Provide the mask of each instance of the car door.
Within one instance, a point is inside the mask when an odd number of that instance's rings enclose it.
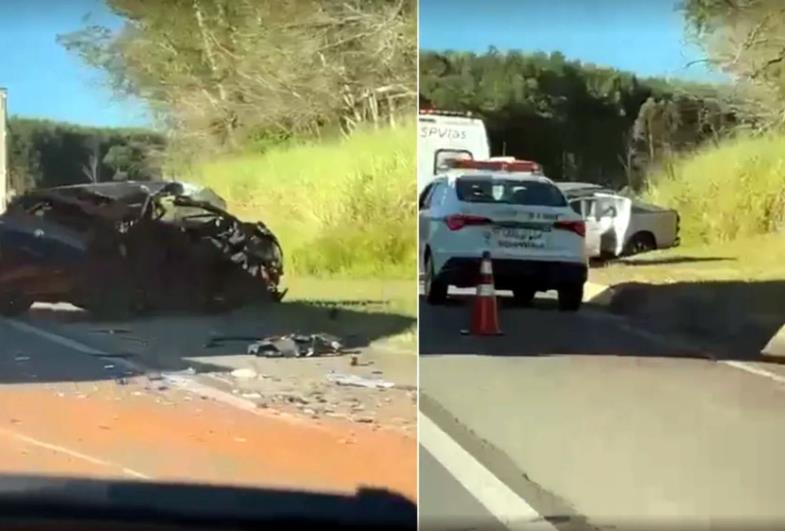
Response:
[[[601,235],[601,250],[613,256],[619,256],[621,253],[627,238],[630,226],[631,202],[628,198],[621,196],[609,194],[596,194],[598,216],[603,229]]]
[[[582,198],[571,201],[570,206],[583,217],[586,229],[585,242],[587,257],[594,258],[600,255],[602,227],[596,217],[596,202],[591,198]]]

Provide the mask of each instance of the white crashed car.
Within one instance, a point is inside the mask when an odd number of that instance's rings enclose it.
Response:
[[[557,184],[567,198],[572,208],[583,217],[586,223],[586,237],[587,251],[590,257],[616,257],[633,255],[659,249],[674,247],[679,245],[680,216],[675,210],[663,208],[626,197],[609,189],[594,184],[573,182],[563,182]]]

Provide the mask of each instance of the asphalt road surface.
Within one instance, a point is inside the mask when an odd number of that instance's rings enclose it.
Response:
[[[746,361],[714,360],[692,348],[634,327],[628,322],[589,305],[576,314],[558,312],[552,300],[539,299],[532,308],[514,308],[503,304],[500,313],[504,337],[481,338],[460,336],[470,317],[466,300],[436,309],[421,302],[420,321],[420,512],[423,529],[464,529],[500,525],[513,529],[685,529],[768,528],[785,523],[785,378],[781,367]],[[444,516],[462,512],[465,525]]]
[[[297,416],[273,407],[262,408],[232,393],[201,383],[200,374],[165,373],[130,361],[118,342],[106,338],[99,347],[67,334],[55,323],[31,315],[18,319],[0,319],[0,474],[18,473],[128,479],[147,481],[176,481],[353,493],[359,486],[382,487],[414,498],[416,494],[416,446],[412,438],[398,432],[381,430],[377,426],[338,419]]]

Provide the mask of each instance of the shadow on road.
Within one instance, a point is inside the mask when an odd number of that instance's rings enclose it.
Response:
[[[405,332],[413,327],[416,319],[385,310],[385,301],[347,301],[290,302],[251,306],[227,313],[206,315],[164,314],[122,321],[96,321],[85,311],[66,305],[37,305],[26,315],[12,322],[0,321],[0,369],[0,383],[32,383],[106,380],[139,375],[138,371],[128,369],[118,359],[125,359],[157,372],[164,371],[227,372],[237,367],[230,358],[242,356],[247,358],[246,349],[253,339],[293,333],[307,334],[326,333],[337,336],[348,349],[360,349],[377,340]],[[88,353],[68,343],[73,340],[96,350]],[[313,359],[288,359],[279,361],[297,364],[309,363]],[[241,339],[225,341],[210,341],[227,336]],[[33,327],[51,336],[47,337],[31,331]],[[66,341],[52,340],[52,336],[64,337]],[[353,308],[363,306],[364,312]]]
[[[730,257],[701,257],[679,256],[670,256],[659,258],[649,258],[641,257],[621,259],[607,265],[614,263],[626,266],[644,266],[667,265],[671,265],[695,263],[720,262],[725,261],[736,261],[736,258]]]
[[[465,337],[459,331],[468,326],[471,310],[470,300],[458,299],[443,307],[432,307],[420,299],[420,355],[449,354],[477,354],[509,356],[584,355],[601,355],[705,358],[708,351],[716,358],[746,360],[762,359],[760,352],[785,321],[785,280],[764,282],[696,282],[655,285],[631,283],[616,286],[608,307],[588,303],[577,313],[563,313],[558,311],[553,300],[536,299],[532,308],[515,308],[507,301],[501,300],[500,319],[504,337]]]
[[[614,292],[608,308],[614,314],[626,316],[657,331],[678,334],[710,347],[721,357],[736,357],[746,359],[760,358],[760,353],[785,322],[785,280],[748,282],[734,281],[683,282],[658,285],[631,282],[614,286]]]

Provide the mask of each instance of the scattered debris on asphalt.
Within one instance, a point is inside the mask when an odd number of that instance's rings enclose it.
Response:
[[[173,371],[166,371],[159,373],[148,373],[148,379],[152,381],[175,378],[182,377],[193,376],[197,373],[193,367],[189,367],[183,370]]]
[[[239,368],[231,371],[231,375],[236,378],[244,380],[256,378],[258,376],[257,372],[252,369],[248,368]]]
[[[272,357],[301,357],[301,352],[299,346],[293,337],[282,337],[278,338],[271,338],[254,342],[249,345],[246,350],[248,354],[259,356]]]
[[[255,392],[248,392],[240,394],[243,398],[252,399],[258,399],[262,398],[262,394]]]
[[[331,373],[326,376],[328,380],[338,385],[361,387],[375,389],[388,389],[394,387],[396,384],[380,379],[371,379],[362,377],[357,375],[336,373]]]
[[[311,357],[330,355],[340,355],[348,353],[339,338],[325,333],[309,334],[290,334],[265,337],[251,336],[213,336],[205,343],[205,348],[212,348],[221,346],[227,343],[238,342],[249,343],[246,348],[246,353],[254,356],[273,358],[288,358]]]
[[[187,369],[176,371],[166,371],[158,373],[152,372],[147,374],[147,379],[149,383],[156,385],[162,385],[157,382],[167,382],[176,385],[186,385],[194,379],[192,378],[196,375],[196,371],[191,367],[185,368]]]
[[[92,330],[92,333],[113,335],[120,334],[129,334],[133,331],[129,329],[113,328],[106,328],[104,329],[100,329]]]
[[[275,358],[282,357],[310,357],[342,354],[344,347],[337,337],[326,334],[313,334],[309,335],[292,334],[284,336],[275,336],[262,339],[250,344],[247,348],[247,353],[258,356]]]

